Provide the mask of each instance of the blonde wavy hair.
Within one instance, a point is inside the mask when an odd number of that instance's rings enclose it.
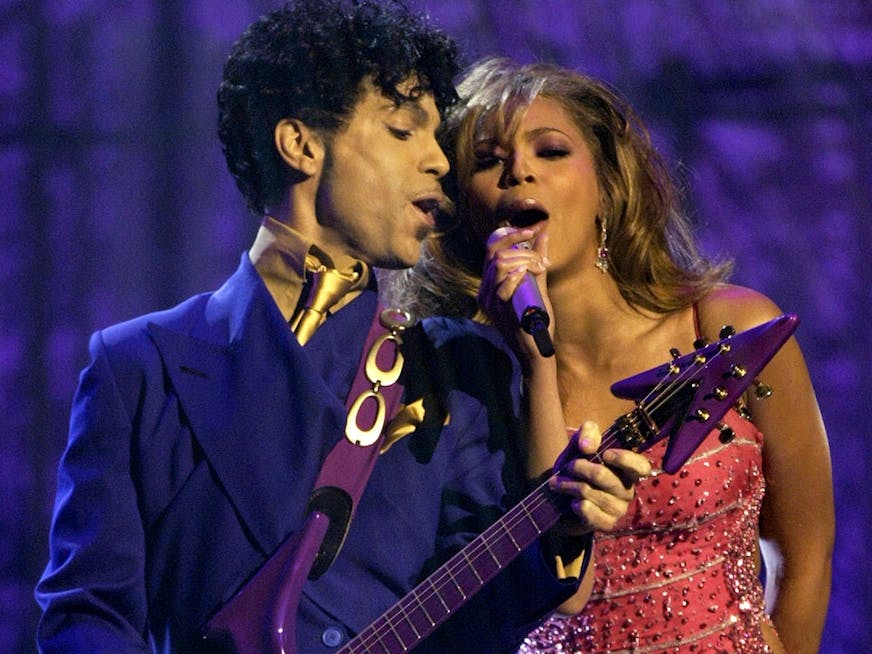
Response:
[[[473,140],[484,122],[497,125],[499,140],[512,136],[528,107],[538,96],[560,103],[582,134],[594,158],[600,193],[600,212],[608,227],[608,272],[614,279],[623,297],[633,307],[666,314],[697,302],[731,273],[730,261],[712,262],[701,255],[696,245],[689,220],[680,209],[680,194],[664,161],[652,145],[648,131],[620,95],[604,83],[564,68],[542,63],[519,65],[505,58],[489,58],[471,67],[458,86],[460,101],[452,108],[440,132],[440,141],[451,162],[451,172],[443,183],[456,208],[451,226],[424,242],[420,262],[413,268],[394,275],[388,284],[387,297],[419,317],[442,315],[483,319],[476,300],[484,257],[484,245],[473,235],[466,219],[466,190],[474,168]]]

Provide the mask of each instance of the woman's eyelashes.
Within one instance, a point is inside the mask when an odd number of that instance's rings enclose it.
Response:
[[[481,171],[490,169],[505,161],[505,160],[498,157],[492,154],[476,154],[474,160],[474,169],[477,171]]]
[[[571,146],[558,136],[554,134],[547,134],[533,142],[531,149],[534,151],[537,158],[548,159],[562,158],[571,154],[572,150]]]
[[[555,159],[568,156],[572,152],[568,149],[563,147],[546,147],[538,150],[537,153],[537,157],[547,159]]]
[[[510,152],[505,154],[492,151],[475,152],[474,159],[474,169],[477,171],[486,170],[498,165],[503,165],[515,155]],[[571,155],[572,152],[570,148],[563,146],[548,145],[533,149],[534,158],[549,160],[560,159]]]

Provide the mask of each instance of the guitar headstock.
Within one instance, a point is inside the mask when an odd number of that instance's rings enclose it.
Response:
[[[795,314],[785,314],[768,322],[737,334],[727,335],[686,355],[676,357],[670,362],[612,384],[611,391],[615,396],[636,401],[636,409],[616,423],[619,434],[624,431],[634,433],[623,446],[639,451],[647,449],[663,438],[670,437],[662,467],[668,473],[676,472],[752,383],[760,372],[796,329],[799,319]]]

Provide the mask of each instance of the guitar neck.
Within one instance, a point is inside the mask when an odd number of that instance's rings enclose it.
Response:
[[[340,654],[402,654],[417,645],[546,531],[556,523],[562,514],[561,506],[565,505],[565,499],[553,494],[545,482],[432,574],[340,650]]]

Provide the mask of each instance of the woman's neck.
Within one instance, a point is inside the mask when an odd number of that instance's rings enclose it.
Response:
[[[640,332],[650,328],[655,319],[632,308],[621,295],[613,279],[609,276],[594,270],[581,275],[548,277],[548,292],[552,305],[555,324],[555,341],[569,347],[601,353],[615,343],[634,337]]]

